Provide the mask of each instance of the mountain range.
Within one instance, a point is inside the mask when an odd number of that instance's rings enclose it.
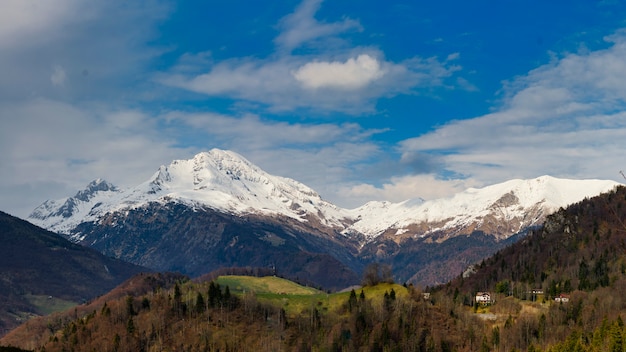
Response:
[[[173,270],[194,276],[225,266],[272,266],[281,274],[328,288],[338,288],[357,281],[367,263],[378,262],[392,265],[397,280],[427,285],[446,282],[467,267],[515,240],[529,229],[540,225],[548,214],[568,205],[613,189],[619,184],[615,181],[558,179],[548,176],[527,180],[513,180],[479,189],[469,189],[451,197],[433,200],[411,199],[400,203],[371,202],[354,209],[344,209],[324,200],[316,191],[294,180],[269,174],[235,152],[215,149],[198,154],[189,160],[176,160],[167,166],[161,166],[150,179],[134,187],[121,189],[99,178],[71,197],[46,201],[32,212],[28,220],[51,231],[58,232],[74,242],[90,246],[106,254],[160,271]]]

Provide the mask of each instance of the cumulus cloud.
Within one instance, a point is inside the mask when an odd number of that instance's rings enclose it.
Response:
[[[626,89],[622,83],[626,78],[626,33],[620,32],[606,38],[612,44],[608,48],[591,52],[571,53],[555,58],[549,63],[507,83],[504,88],[504,98],[500,107],[492,113],[467,120],[454,121],[424,135],[403,141],[400,146],[404,153],[421,153],[435,155],[443,162],[442,170],[451,171],[490,183],[518,177],[527,178],[548,174],[559,177],[619,179],[617,173],[622,167],[623,141],[626,136]]]
[[[304,65],[297,69],[292,75],[307,88],[317,89],[326,87],[344,89],[357,89],[365,86],[384,75],[380,64],[377,59],[365,54],[361,54],[356,59],[351,58],[344,62],[311,62]]]
[[[321,4],[321,0],[304,0],[294,12],[281,20],[278,27],[282,32],[275,38],[276,52],[266,58],[233,58],[217,62],[197,60],[198,55],[184,54],[179,63],[156,78],[160,83],[211,96],[218,96],[260,104],[272,111],[289,111],[303,108],[313,110],[354,114],[375,111],[377,99],[403,94],[413,94],[419,90],[444,86],[444,82],[461,68],[453,62],[459,57],[459,53],[452,53],[443,59],[414,57],[398,62],[386,60],[384,53],[374,47],[351,47],[347,42],[337,46],[338,35],[352,29],[362,29],[357,21],[346,19],[338,22],[320,23],[314,17]],[[315,48],[307,50],[305,54],[294,54],[291,49],[314,43]],[[453,81],[447,86],[472,87],[467,81],[457,84]],[[323,45],[331,41],[335,45]]]
[[[207,73],[193,74],[178,72],[160,75],[158,79],[161,83],[212,96],[218,96],[264,104],[272,111],[286,111],[302,108],[332,112],[336,111],[354,114],[375,111],[376,99],[403,94],[413,94],[421,90],[444,85],[444,81],[460,69],[458,65],[432,57],[425,59],[414,57],[398,63],[386,61],[381,52],[367,48],[358,48],[355,54],[349,53],[341,59],[320,59],[324,55],[310,56],[287,56],[276,59],[231,59],[214,64]]]

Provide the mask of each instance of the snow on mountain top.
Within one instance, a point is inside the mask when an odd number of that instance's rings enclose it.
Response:
[[[317,214],[320,210],[330,222],[337,221],[344,217],[342,210],[323,200],[315,191],[304,185],[291,179],[271,175],[262,170],[235,152],[215,149],[208,152],[199,153],[190,160],[176,160],[167,167],[162,166],[152,179],[139,187],[173,198],[206,204],[221,210],[240,212],[255,212],[274,213],[301,219],[308,213]]]
[[[90,183],[84,191],[79,191],[75,197],[56,201],[48,201],[36,208],[29,218],[36,224],[65,234],[81,222],[97,220],[98,216],[107,212],[142,206],[150,202],[163,202],[174,200],[196,206],[206,206],[214,209],[238,214],[247,213],[262,213],[272,215],[282,215],[306,222],[310,214],[320,218],[321,222],[329,226],[340,226],[341,222],[347,215],[346,211],[323,200],[315,191],[296,181],[268,174],[235,152],[214,149],[208,152],[199,153],[189,160],[175,160],[168,166],[161,166],[149,180],[136,187],[121,191],[114,186],[99,179]],[[58,210],[63,203],[73,203],[62,215]]]
[[[65,198],[57,200],[48,200],[34,210],[28,218],[31,222],[46,229],[60,233],[68,233],[76,226],[84,221],[94,220],[99,212],[96,210],[104,203],[113,204],[119,201],[119,196],[121,192],[117,187],[101,179],[98,179],[91,182],[84,190],[78,191],[74,197]]]
[[[505,220],[516,217],[523,217],[525,212],[532,207],[541,206],[547,213],[582,200],[586,197],[591,197],[610,190],[617,186],[618,182],[603,180],[579,180],[559,179],[549,176],[543,176],[534,179],[526,180],[513,180],[479,189],[473,188],[446,198],[424,201],[408,201],[397,203],[369,203],[360,208],[353,210],[361,219],[350,228],[356,231],[363,233],[370,238],[375,237],[390,228],[401,229],[411,224],[426,223],[436,224],[445,223],[441,228],[447,228],[466,225],[487,215],[497,213]]]

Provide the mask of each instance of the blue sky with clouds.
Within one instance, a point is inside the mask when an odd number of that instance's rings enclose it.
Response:
[[[546,174],[568,178],[596,178],[621,180],[626,132],[626,5],[618,1],[447,1],[443,2],[330,0],[278,1],[151,1],[4,0],[0,20],[0,210],[24,217],[43,200],[71,195],[97,177],[104,178],[124,188],[147,180],[162,165],[212,148],[233,149],[270,173],[293,178],[315,188],[324,198],[344,207],[356,207],[369,200],[399,201],[415,197],[430,199],[514,178],[531,178]]]

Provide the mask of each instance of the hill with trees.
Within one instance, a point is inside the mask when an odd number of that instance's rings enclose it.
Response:
[[[492,324],[502,332],[511,328],[500,340],[507,348],[565,351],[620,350],[625,332],[623,321],[626,316],[626,299],[623,295],[626,289],[626,187],[618,187],[613,191],[579,202],[548,217],[542,228],[532,231],[526,238],[496,253],[440,289],[460,304],[471,305],[477,292],[491,292],[495,297],[494,311],[503,310],[503,305],[514,312],[510,316],[503,314]]]
[[[220,277],[217,281],[197,282],[181,278],[167,287],[161,287],[143,294],[128,293],[122,297],[104,300],[80,309],[78,313],[69,312],[64,315],[37,319],[27,323],[0,340],[1,344],[36,350],[55,351],[129,351],[172,350],[197,351],[265,351],[276,350],[299,351],[324,350],[380,350],[387,348],[406,350],[448,349],[454,346],[470,346],[477,341],[464,341],[475,329],[472,324],[464,325],[457,324],[456,314],[471,315],[467,310],[453,308],[449,303],[434,304],[413,288],[389,283],[383,283],[346,292],[330,294],[322,292],[295,293],[239,291],[219,283],[246,281],[241,277]],[[138,280],[151,280],[149,275]],[[450,315],[449,306],[455,313]]]

